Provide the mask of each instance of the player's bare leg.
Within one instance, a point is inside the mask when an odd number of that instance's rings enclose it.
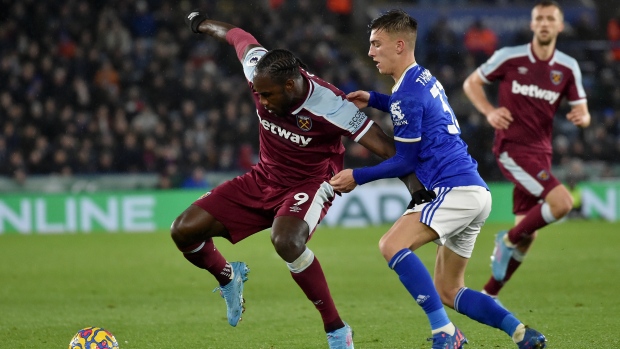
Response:
[[[400,217],[386,234],[380,239],[379,247],[390,268],[398,274],[400,280],[414,299],[421,307],[427,315],[431,328],[433,348],[460,348],[467,340],[459,329],[452,324],[442,304],[442,299],[434,285],[432,277],[421,261],[413,251],[439,237],[437,233],[428,226],[420,222],[421,212],[411,212]]]
[[[493,265],[494,269],[500,269],[501,273],[494,272],[484,287],[484,292],[496,299],[499,292],[519,267],[523,261],[533,242],[537,236],[537,230],[551,223],[560,219],[570,212],[573,202],[569,192],[564,185],[558,185],[549,192],[545,199],[545,203],[537,205],[529,211],[527,215],[517,215],[515,221],[515,227],[501,237],[503,241],[496,241],[496,250],[493,257]],[[504,248],[504,253],[510,252],[509,258],[505,264],[496,260],[498,257],[498,248]]]
[[[328,334],[328,341],[331,348],[353,348],[351,329],[341,320],[330,293],[321,265],[311,250],[307,248],[306,243],[310,234],[308,224],[301,219],[291,216],[280,216],[275,219],[272,227],[271,240],[278,255],[286,262],[293,278],[307,297],[315,306],[322,318],[325,330]]]
[[[191,205],[174,221],[171,227],[171,237],[186,259],[196,266],[210,272],[216,279],[220,285],[217,289],[225,300],[227,307],[227,318],[231,326],[236,326],[241,319],[241,315],[244,311],[243,284],[247,279],[248,267],[242,262],[227,262],[215,246],[212,238],[216,236],[231,239],[223,224],[218,221],[210,214],[198,206]]]

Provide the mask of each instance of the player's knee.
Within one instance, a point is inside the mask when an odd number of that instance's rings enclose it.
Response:
[[[378,245],[379,249],[385,260],[389,262],[394,255],[395,255],[398,250],[394,248],[389,239],[384,235],[379,241]]]
[[[562,216],[564,216],[568,214],[571,210],[573,207],[574,203],[574,199],[570,196],[568,196],[564,201],[562,207]]]
[[[305,249],[305,241],[303,240],[287,234],[272,234],[271,239],[274,247],[276,251],[283,259],[287,260],[294,259],[294,257],[300,255]]]
[[[573,206],[573,199],[569,194],[550,203],[551,212],[557,220],[558,219],[562,218],[570,212]]]
[[[192,221],[184,212],[176,218],[172,224],[170,229],[171,237],[177,246],[181,247],[188,244],[193,243],[196,238],[195,233],[196,230]]]

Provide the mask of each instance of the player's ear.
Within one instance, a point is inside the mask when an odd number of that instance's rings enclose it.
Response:
[[[295,80],[291,79],[287,79],[284,85],[285,90],[288,92],[293,92],[295,89]]]
[[[402,53],[405,49],[405,45],[406,47],[404,40],[400,39],[401,40],[396,40],[396,50],[398,54]]]

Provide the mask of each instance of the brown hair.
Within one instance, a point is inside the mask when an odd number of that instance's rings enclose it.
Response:
[[[375,30],[378,31],[382,30],[389,34],[396,33],[404,33],[410,35],[414,45],[417,35],[417,21],[407,13],[400,9],[393,9],[372,20],[369,26],[369,31]]]

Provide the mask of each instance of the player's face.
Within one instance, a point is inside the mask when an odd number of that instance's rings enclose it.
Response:
[[[544,7],[540,6],[535,6],[532,11],[532,18],[530,26],[534,34],[534,40],[543,46],[554,44],[558,35],[564,28],[563,17],[559,9],[554,6],[548,6]]]
[[[394,62],[397,55],[397,42],[389,36],[389,34],[382,30],[372,30],[370,36],[370,46],[368,54],[376,64],[377,68],[381,74],[390,75],[394,74]]]
[[[260,103],[270,112],[279,116],[283,116],[288,114],[293,104],[294,98],[294,84],[290,79],[284,84],[276,83],[268,76],[258,75],[254,77],[253,82],[254,89],[258,94]]]

